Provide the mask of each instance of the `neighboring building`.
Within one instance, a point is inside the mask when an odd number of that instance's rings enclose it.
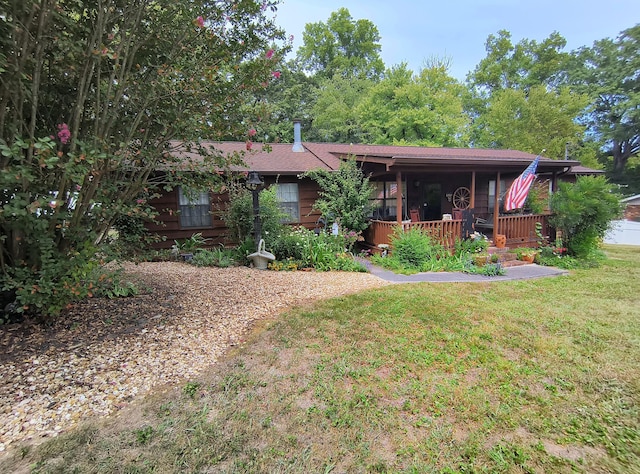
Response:
[[[624,219],[629,221],[640,222],[640,194],[639,194],[621,200],[621,202],[625,204],[624,215]]]
[[[413,221],[425,222],[439,222],[451,215],[455,224],[461,220],[462,210],[472,210],[473,218],[483,218],[486,222],[483,230],[490,233],[497,224],[499,233],[506,233],[512,244],[528,244],[535,238],[531,226],[535,226],[536,219],[529,219],[525,226],[522,215],[504,220],[494,209],[500,209],[501,199],[511,183],[531,162],[536,156],[522,151],[463,148],[439,148],[379,145],[312,143],[299,141],[299,125],[296,125],[296,140],[294,144],[271,144],[269,152],[260,151],[248,153],[245,159],[247,170],[259,171],[268,186],[277,183],[283,209],[291,216],[291,223],[313,228],[320,216],[311,209],[318,195],[318,186],[309,179],[300,179],[299,175],[313,168],[336,170],[344,159],[355,157],[374,186],[372,224],[367,236],[371,244],[385,243],[392,226],[398,223]],[[224,208],[227,196],[206,193],[189,202],[183,191],[176,189],[152,203],[160,212],[162,226],[150,225],[149,229],[167,237],[163,247],[170,247],[174,239],[187,238],[195,232],[202,232],[203,236],[225,243],[226,228],[220,217],[220,209]],[[547,183],[550,191],[555,189],[559,179],[572,179],[581,163],[571,160],[557,160],[541,157],[537,171],[538,181]],[[202,143],[226,154],[245,150],[245,143],[236,142]],[[510,225],[517,224],[522,229],[510,231]],[[259,150],[262,146],[255,143],[253,148]],[[193,159],[196,155],[184,151]]]
[[[624,215],[624,219],[612,222],[611,229],[605,237],[604,242],[608,244],[640,245],[640,194],[620,200],[625,204]]]

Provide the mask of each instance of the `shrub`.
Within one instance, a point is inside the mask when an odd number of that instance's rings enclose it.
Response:
[[[122,214],[116,218],[113,225],[113,229],[117,234],[111,235],[106,250],[113,254],[115,258],[122,259],[147,260],[153,251],[151,247],[152,244],[161,240],[160,236],[149,233],[145,226],[145,222],[151,219],[137,215]]]
[[[610,226],[610,222],[621,214],[622,208],[617,195],[613,192],[613,188],[604,177],[580,176],[575,183],[560,182],[558,191],[551,196],[551,207],[553,214],[549,222],[562,232],[563,239],[570,255],[580,258],[590,258],[596,253],[601,240]]]
[[[391,244],[393,248],[393,257],[394,259],[410,268],[423,269],[426,263],[435,261],[450,256],[445,248],[433,239],[429,233],[417,228],[413,227],[405,231],[398,226],[391,237]]]
[[[369,179],[365,176],[353,157],[341,162],[338,171],[330,171],[319,169],[308,171],[303,176],[308,177],[317,182],[320,188],[319,199],[314,203],[314,208],[320,211],[322,215],[330,218],[329,223],[333,223],[331,219],[337,219],[344,228],[360,232],[368,228],[368,218],[371,208],[370,198],[374,188],[369,184]]]
[[[229,193],[229,204],[222,213],[222,218],[229,230],[230,236],[235,242],[246,242],[247,238],[252,238],[254,221],[252,193],[237,182],[233,182],[228,185]],[[273,237],[279,235],[285,226],[282,222],[287,216],[280,208],[278,204],[276,186],[271,186],[259,192],[260,217],[261,221],[262,237],[265,241],[267,248],[271,249]]]
[[[334,235],[324,232],[318,234],[303,227],[285,228],[277,235],[272,238],[270,250],[275,255],[277,260],[271,267],[279,270],[287,267],[283,262],[294,262],[297,268],[307,267],[322,271],[336,270],[351,271],[367,271],[364,266],[355,260],[350,251],[354,241],[355,233],[351,232],[344,234]]]

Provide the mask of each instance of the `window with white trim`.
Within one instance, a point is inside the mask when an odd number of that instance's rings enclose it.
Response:
[[[201,228],[212,227],[212,220],[210,210],[210,197],[209,192],[202,192],[185,189],[178,187],[179,205],[179,212],[180,226],[183,228]]]
[[[299,201],[298,184],[296,183],[277,183],[277,198],[280,208],[288,217],[284,218],[282,221],[286,223],[299,222],[300,220]]]

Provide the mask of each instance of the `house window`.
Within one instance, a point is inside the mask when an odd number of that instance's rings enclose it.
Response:
[[[375,182],[371,183],[374,188],[371,195],[370,200],[372,212],[371,217],[378,220],[397,220],[397,184],[394,180],[387,182]],[[403,196],[406,195],[406,182],[402,182],[402,192]]]
[[[488,208],[490,213],[493,213],[494,209],[496,188],[496,180],[490,180],[488,187]],[[499,199],[499,203],[502,204],[502,201],[506,192],[506,184],[505,180],[500,180]]]
[[[283,220],[284,223],[299,222],[300,221],[298,183],[279,183],[277,186],[277,198],[281,211],[288,215]]]
[[[180,227],[185,228],[212,227],[212,221],[210,211],[210,197],[208,192],[202,192],[185,189],[178,187],[180,219]]]

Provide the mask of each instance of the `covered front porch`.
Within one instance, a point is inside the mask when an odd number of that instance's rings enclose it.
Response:
[[[467,236],[473,232],[480,232],[492,240],[496,234],[506,235],[507,245],[512,248],[536,246],[539,240],[535,227],[539,223],[542,236],[550,236],[549,209],[536,213],[524,208],[517,212],[505,213],[502,206],[504,196],[512,182],[531,162],[536,156],[519,152],[499,150],[470,150],[459,150],[446,156],[438,154],[438,150],[430,150],[430,156],[355,156],[375,187],[375,192],[372,196],[372,212],[370,226],[365,233],[365,241],[371,248],[390,243],[390,237],[396,229],[407,229],[418,227],[429,231],[447,247],[453,248],[456,238]],[[545,196],[556,190],[559,177],[578,162],[541,158],[538,167],[537,187]]]

